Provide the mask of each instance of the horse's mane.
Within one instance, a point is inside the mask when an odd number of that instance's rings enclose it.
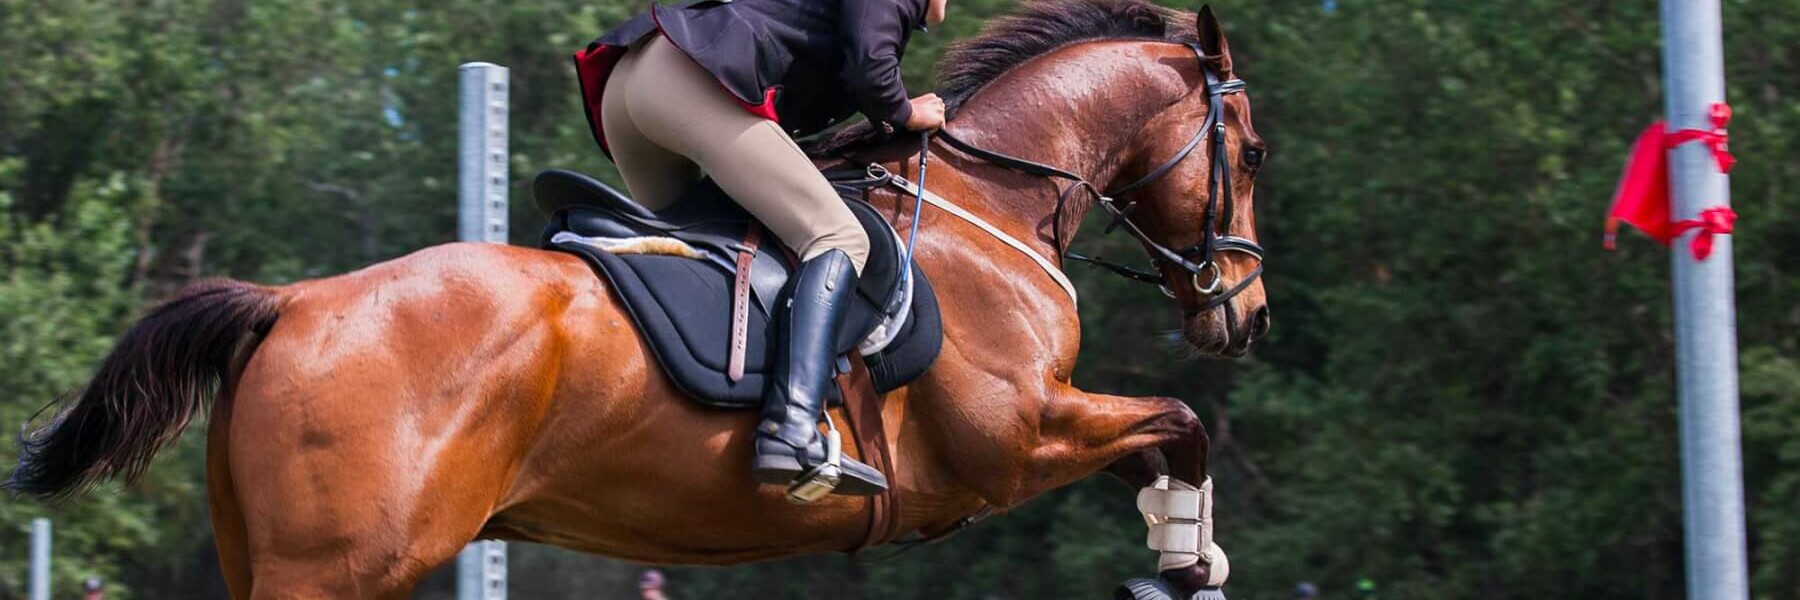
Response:
[[[975,37],[953,44],[941,59],[938,93],[946,103],[947,115],[953,117],[963,104],[989,83],[1026,62],[1060,48],[1079,42],[1108,39],[1143,39],[1186,43],[1196,41],[1193,15],[1161,7],[1142,0],[1037,0],[1024,3],[1016,13],[990,20]],[[808,152],[821,157],[836,156],[885,142],[893,135],[885,128],[869,122],[859,122],[826,134],[808,144]]]

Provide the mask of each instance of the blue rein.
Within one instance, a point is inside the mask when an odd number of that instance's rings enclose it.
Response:
[[[919,169],[915,205],[903,260],[902,269],[903,282],[909,280],[912,272],[916,239],[920,225],[920,216],[922,211],[923,199],[926,192],[926,173],[929,155],[929,148],[932,132],[928,131],[920,133]]]

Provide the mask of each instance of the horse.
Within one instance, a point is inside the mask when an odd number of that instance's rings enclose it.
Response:
[[[69,498],[111,478],[135,479],[195,416],[206,414],[206,487],[222,573],[233,598],[404,598],[428,572],[477,538],[537,542],[644,563],[720,565],[858,548],[869,533],[871,497],[829,496],[809,506],[792,506],[781,489],[757,486],[748,469],[755,412],[703,409],[672,386],[605,281],[575,256],[524,247],[460,243],[435,246],[352,272],[278,287],[228,280],[197,282],[149,311],[120,338],[86,387],[45,425],[23,436],[20,462],[7,484],[15,492],[49,500]],[[1095,189],[1152,175],[1120,216],[1150,249],[1187,246],[1222,236],[1254,241],[1253,178],[1265,151],[1244,93],[1207,96],[1211,74],[1234,81],[1230,48],[1210,8],[1181,13],[1136,0],[1052,0],[1028,4],[947,53],[940,81],[954,113],[948,128],[976,154],[933,143],[930,189],[1059,265],[1073,228],[1094,205],[1115,209],[1114,199],[1069,192],[1070,183],[993,160],[1019,155],[1068,173]],[[1026,253],[936,207],[921,212],[915,259],[937,289],[944,332],[941,356],[919,379],[886,395],[881,411],[901,511],[892,517],[899,534],[937,535],[1104,470],[1141,489],[1164,475],[1196,485],[1207,480],[1207,434],[1196,414],[1178,398],[1117,396],[1078,389],[1071,382],[1081,335],[1073,296]],[[1251,255],[1221,253],[1211,278],[1238,284],[1222,304],[1178,258],[1160,261],[1156,272],[1179,308],[1182,337],[1201,354],[1240,357],[1269,327],[1267,301]],[[915,143],[863,141],[843,151],[898,174],[916,174]],[[1185,596],[1219,580],[1203,562],[1160,574]],[[870,198],[898,228],[912,221],[913,197],[885,189]],[[1208,203],[1223,192],[1231,205],[1217,224]],[[1199,144],[1198,129],[1212,124],[1215,144]]]

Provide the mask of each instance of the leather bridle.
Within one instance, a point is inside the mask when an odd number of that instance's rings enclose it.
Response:
[[[1193,290],[1207,299],[1199,310],[1227,307],[1227,334],[1231,329],[1230,300],[1248,288],[1263,273],[1264,250],[1255,240],[1228,234],[1234,216],[1230,159],[1226,154],[1226,127],[1222,120],[1225,95],[1242,92],[1246,83],[1239,79],[1222,80],[1207,64],[1208,55],[1195,44],[1187,44],[1200,60],[1210,107],[1204,124],[1178,153],[1139,179],[1104,193],[1085,178],[1066,170],[1006,154],[978,148],[941,129],[936,136],[955,149],[979,159],[1023,173],[1070,181],[1060,192],[1052,227],[1056,251],[1068,259],[1087,262],[1136,281],[1159,285],[1167,296],[1175,296],[1161,272],[1149,271],[1069,252],[1062,233],[1062,214],[1067,201],[1080,190],[1094,195],[1096,204],[1113,216],[1106,233],[1121,228],[1144,245],[1150,254],[1153,268],[1168,264],[1189,273]],[[1151,239],[1129,216],[1137,204],[1136,200],[1119,201],[1127,194],[1161,178],[1186,159],[1210,134],[1212,147],[1201,243],[1175,250]],[[1215,257],[1224,252],[1244,253],[1257,260],[1256,268],[1227,289]],[[1221,225],[1228,231],[1222,235],[1215,230]]]

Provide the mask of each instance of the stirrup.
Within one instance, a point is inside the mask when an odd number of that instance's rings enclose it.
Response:
[[[842,459],[841,436],[827,416],[826,459],[824,463],[804,472],[788,485],[787,498],[790,503],[798,505],[810,504],[832,493],[841,482],[842,468]],[[800,454],[805,456],[803,449]]]

